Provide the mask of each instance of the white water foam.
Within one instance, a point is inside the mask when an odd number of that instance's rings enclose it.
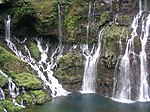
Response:
[[[88,46],[88,44],[87,44],[83,46],[82,46],[81,50],[82,48],[82,52],[85,59],[84,75],[83,79],[83,83],[81,93],[95,93],[96,91],[96,87],[97,71],[97,63],[98,63],[101,51],[101,39],[103,34],[103,30],[102,29],[99,33],[98,40],[98,46],[96,49],[94,45],[91,51],[89,51]]]

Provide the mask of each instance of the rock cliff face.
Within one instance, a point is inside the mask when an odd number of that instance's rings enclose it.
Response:
[[[0,0],[0,35],[3,37],[5,33],[4,28],[4,19],[7,14],[10,14],[11,18],[11,33],[13,37],[18,37],[21,39],[26,37],[30,40],[34,37],[39,36],[37,37],[49,38],[49,41],[53,43],[58,42],[60,34],[61,29],[63,43],[66,47],[69,44],[75,44],[79,45],[87,42],[91,46],[97,43],[97,39],[99,31],[104,27],[104,33],[102,39],[102,46],[100,59],[98,65],[97,92],[102,95],[111,96],[112,91],[113,87],[113,75],[118,56],[120,55],[120,39],[122,42],[122,47],[125,48],[126,38],[128,34],[130,37],[130,26],[133,18],[138,11],[138,0],[119,0],[121,1],[113,0],[111,3],[106,0],[66,0],[14,0]],[[0,67],[9,73],[19,87],[24,87],[28,92],[28,94],[23,95],[22,98],[24,98],[26,104],[31,104],[34,99],[32,98],[32,94],[34,94],[36,98],[34,102],[38,104],[45,102],[48,98],[44,91],[41,91],[42,85],[41,81],[37,78],[32,78],[36,76],[27,68],[24,62],[20,61],[15,57],[2,54],[7,51],[0,47]],[[79,91],[81,87],[83,75],[83,56],[80,50],[72,50],[64,53],[63,55],[57,62],[58,67],[54,75],[62,83],[64,88],[70,91]],[[31,54],[34,58],[38,60],[39,51],[37,50],[35,42],[29,40]],[[5,79],[0,83],[0,87],[5,89],[8,84],[7,80],[0,75],[0,79]],[[6,44],[0,41],[0,45],[6,48]],[[88,35],[88,41],[87,38],[87,30],[89,24]],[[19,102],[22,97],[17,97]],[[6,101],[5,104],[10,103],[10,101]],[[31,81],[30,79],[36,79]],[[46,96],[46,99],[42,98]],[[9,58],[12,57],[13,59]]]
[[[51,0],[52,1],[46,0],[42,1],[38,0],[15,0],[11,1],[7,0],[0,4],[1,8],[0,15],[0,25],[1,33],[5,32],[3,31],[4,24],[3,20],[6,15],[6,14],[10,14],[12,19],[12,29],[13,35],[22,37],[25,36],[37,36],[35,35],[47,36],[53,38],[57,38],[59,34],[58,33],[59,21],[59,17],[58,13],[59,13],[58,3],[60,8],[60,13],[62,25],[63,39],[66,42],[77,42],[75,43],[83,42],[86,36],[86,32],[88,21],[90,26],[89,35],[92,38],[89,40],[91,43],[96,41],[95,37],[96,38],[99,30],[103,27],[114,24],[118,26],[127,27],[130,25],[132,18],[137,11],[138,5],[137,1],[130,0],[126,1],[113,1],[112,4],[106,2],[102,0],[91,1],[89,0],[85,0],[82,2],[78,0],[71,1],[69,0],[59,0],[61,1]]]

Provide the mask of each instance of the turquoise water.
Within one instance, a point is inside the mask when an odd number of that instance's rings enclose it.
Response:
[[[110,99],[94,94],[85,94],[75,93],[64,97],[60,97],[56,98],[49,102],[44,105],[40,106],[36,106],[32,107],[32,109],[28,112],[150,112],[150,102],[146,102],[142,103],[138,102],[138,103],[127,104],[116,102]]]

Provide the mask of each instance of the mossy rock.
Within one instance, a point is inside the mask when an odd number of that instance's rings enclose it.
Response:
[[[17,102],[21,102],[21,100],[23,100],[23,104],[26,105],[31,105],[33,100],[33,98],[30,94],[26,93],[22,95],[17,97]]]
[[[41,90],[31,90],[33,91],[28,92],[36,98],[32,101],[36,104],[42,104],[51,99],[50,96],[47,95],[46,92],[45,92]]]
[[[38,48],[36,44],[32,42],[33,43],[30,43],[29,49],[32,57],[37,60],[40,58],[40,53]]]
[[[110,12],[108,11],[104,11],[100,16],[99,25],[101,26],[107,23],[105,22],[108,22],[110,17]]]
[[[11,102],[13,101],[7,100],[2,100],[1,99],[0,104],[2,107],[3,108],[4,108],[9,112],[19,112],[24,108],[20,106],[16,106]],[[3,111],[2,110],[2,112],[3,112]]]
[[[117,23],[118,21],[119,25],[125,26],[129,26],[132,22],[132,16],[128,14],[119,14],[117,18]]]
[[[8,82],[8,79],[4,76],[1,74],[0,75],[0,87],[1,87],[5,86]]]
[[[120,36],[122,35],[121,39],[122,43],[124,43],[126,38],[126,32],[128,31],[128,27],[124,27],[113,25],[112,26],[108,26],[105,28],[105,32],[103,36],[102,41],[103,48],[105,48],[104,52],[105,51],[108,51],[109,48],[109,51],[113,53],[113,52],[117,53],[116,52],[118,53],[119,49],[118,51],[120,42]]]
[[[55,76],[61,81],[63,81],[63,83],[72,82],[73,82],[80,79],[81,78],[81,74],[80,76],[82,69],[82,64],[80,54],[72,52],[70,52],[68,53],[63,56],[57,61],[58,67],[58,68],[55,73]]]
[[[56,2],[58,1],[52,0],[43,0],[45,1],[40,1],[32,2],[32,6],[36,13],[37,21],[35,25],[36,31],[40,34],[45,34],[43,35],[47,34],[48,35],[49,33],[53,34],[56,29],[58,25],[58,19],[57,10],[57,6]],[[57,33],[56,31],[55,33]]]
[[[3,112],[3,108],[0,104],[0,112]]]
[[[24,87],[26,89],[41,89],[42,87],[42,83],[35,75],[28,73],[24,73],[14,74],[12,73],[11,75],[14,80],[14,81],[18,87]]]
[[[63,69],[67,69],[71,67],[77,67],[81,66],[80,59],[77,55],[72,52],[70,52],[66,54],[60,58],[57,62],[60,68],[61,67]]]
[[[0,64],[2,68],[3,69],[7,72],[9,73],[9,71],[15,71],[16,73],[20,73],[26,71],[28,71],[26,67],[26,66],[25,62],[24,62],[14,55],[7,51],[7,50],[0,46]]]

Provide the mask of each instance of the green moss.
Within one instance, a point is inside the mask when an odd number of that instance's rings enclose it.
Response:
[[[70,33],[70,34],[72,38],[74,33],[76,26],[77,28],[78,19],[79,21],[81,17],[79,16],[67,16],[64,22],[65,26],[66,25],[68,33]]]
[[[49,100],[50,100],[50,98],[44,91],[40,90],[33,90],[35,91],[30,91],[30,94],[34,95],[35,98],[34,101],[36,104],[42,104]]]
[[[124,20],[132,21],[130,19],[132,18],[128,15],[123,14],[119,14],[117,19],[121,21],[126,21]]]
[[[58,79],[61,80],[65,80],[69,79],[69,78],[65,71],[64,71],[60,68],[58,68],[56,72],[57,76]]]
[[[32,100],[32,96],[27,94],[24,94],[22,97],[25,105],[26,104],[31,104],[33,99]]]
[[[114,5],[114,9],[115,11],[119,11],[120,10],[120,6],[119,3],[115,3]]]
[[[47,95],[46,92],[45,92],[42,90],[33,90],[29,91],[29,92],[18,97],[17,98],[17,102],[20,102],[22,98],[22,100],[23,100],[25,105],[30,105],[34,103],[37,104],[42,104],[49,100],[50,100],[50,96]]]
[[[76,54],[72,52],[70,52],[60,58],[57,62],[59,67],[58,68],[55,73],[56,77],[60,80],[63,81],[67,82],[66,81],[70,82],[72,80],[79,79],[80,77],[80,71],[82,68],[82,63],[80,59],[79,54]]]
[[[61,67],[63,69],[67,69],[71,67],[74,67],[81,66],[80,59],[79,60],[78,56],[77,56],[72,52],[70,52],[60,58],[57,62],[60,68]]]
[[[29,5],[27,4],[28,5],[23,5],[20,7],[15,7],[10,10],[11,14],[13,15],[12,18],[12,24],[16,24],[26,15],[30,15],[34,17],[35,16],[35,12],[33,8]]]
[[[111,26],[107,26],[105,29],[105,34],[103,36],[102,40],[103,46],[106,46],[110,51],[111,52],[116,52],[117,51],[118,52],[119,47],[118,49],[120,38],[120,34],[121,36],[122,31],[124,28],[125,27],[115,26],[117,25],[113,25]],[[126,37],[125,38],[126,32],[127,29],[125,30],[124,31],[121,38],[122,38],[123,41]]]
[[[31,44],[30,42],[30,46],[29,49],[32,57],[37,60],[40,58],[40,53],[36,44],[32,42]]]
[[[11,71],[15,71],[16,73],[20,73],[24,71],[28,71],[25,66],[26,66],[25,62],[24,62],[14,55],[9,52],[5,49],[0,46],[0,64],[2,68],[3,69],[8,72]]]
[[[109,21],[110,12],[108,11],[103,12],[100,16],[100,23],[99,21],[100,26],[103,25],[108,21]]]
[[[55,0],[50,0],[52,1],[46,0],[45,0],[41,2],[34,2],[32,3],[32,7],[35,9],[37,18],[37,23],[35,25],[36,30],[40,33],[42,33],[47,32],[47,33],[51,30],[55,29],[58,25],[58,20],[57,9],[57,5]]]
[[[21,102],[22,99],[24,104],[25,105],[31,105],[33,100],[33,98],[30,94],[26,93],[27,94],[24,94],[20,96],[17,97],[17,102]]]
[[[114,25],[109,27],[108,28],[107,26],[106,31],[110,37],[111,38],[117,38],[115,39],[119,40],[120,35],[123,28],[119,26]]]
[[[15,73],[27,72],[28,70],[27,71],[25,63],[17,59],[13,59],[15,60],[12,60],[5,62],[4,67],[3,65],[4,69],[4,70],[9,71],[7,72],[13,71],[17,72]]]
[[[3,108],[0,104],[0,112],[3,112]]]
[[[14,55],[13,57],[12,54],[11,54],[6,50],[4,48],[0,47],[0,61],[2,66],[3,66],[5,62],[10,61],[12,59],[14,59]]]
[[[38,78],[37,79],[35,75],[28,73],[21,73],[19,74],[11,74],[11,75],[15,82],[18,87],[24,87],[26,89],[41,89],[42,88],[42,84],[40,80]]]
[[[132,18],[131,15],[127,14],[118,14],[117,18],[117,22],[118,21],[120,25],[125,26],[130,26],[132,22]]]
[[[24,108],[20,106],[15,106],[12,102],[12,101],[7,100],[3,100],[1,101],[0,102],[0,106],[1,104],[2,108],[4,108],[9,112],[19,112]]]
[[[8,81],[6,77],[1,74],[0,75],[0,87],[2,87],[6,85]]]

